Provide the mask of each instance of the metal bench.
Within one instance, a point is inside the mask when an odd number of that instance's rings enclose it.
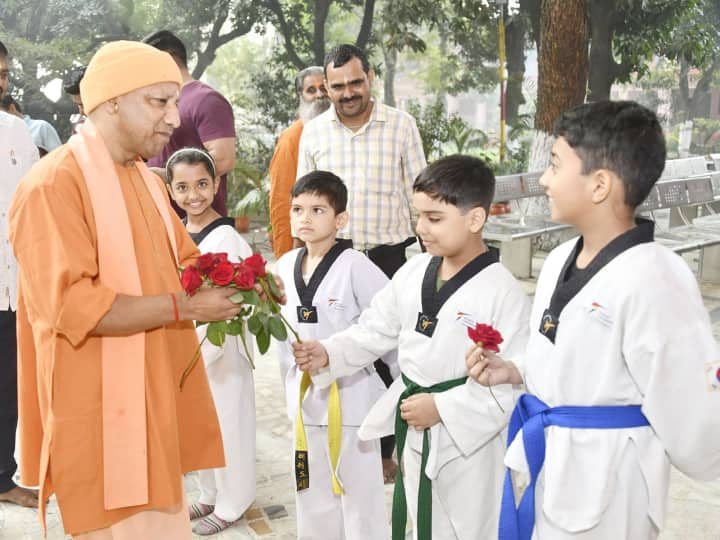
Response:
[[[485,239],[499,245],[502,263],[517,277],[524,278],[531,276],[531,268],[533,248],[532,243],[533,238],[545,233],[569,229],[568,225],[555,223],[545,216],[527,216],[525,207],[519,203],[520,200],[536,197],[545,197],[545,191],[538,181],[543,172],[534,172],[496,177],[496,182],[494,202],[507,201],[514,207],[514,213],[501,215],[491,216],[485,226],[483,233]]]
[[[675,213],[676,219],[671,218],[667,229],[657,229],[655,237],[657,241],[679,254],[690,251],[699,251],[698,274],[700,278],[710,281],[720,281],[720,230],[720,222],[715,221],[717,229],[710,220],[702,224],[699,215],[707,205],[715,201],[715,192],[713,188],[713,177],[707,173],[703,176],[697,176],[682,180],[660,181],[655,187],[658,196],[657,207],[650,210],[651,215],[655,210],[668,208]],[[653,203],[647,203],[650,208]],[[679,219],[680,224],[676,224]]]

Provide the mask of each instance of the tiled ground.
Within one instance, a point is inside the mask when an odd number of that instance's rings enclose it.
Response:
[[[284,400],[273,349],[256,363],[257,425],[257,475],[258,494],[255,504],[237,524],[214,537],[218,540],[271,539],[289,540],[295,538],[295,515],[293,491],[293,480],[290,475],[291,426],[285,415]],[[667,525],[659,540],[720,540],[720,480],[709,483],[699,483],[690,480],[673,470]],[[41,535],[34,511],[0,503],[0,540],[40,540]],[[703,295],[714,324],[715,335],[720,341],[720,285],[702,284]],[[65,540],[56,505],[52,501],[48,513],[48,540]],[[198,496],[194,475],[189,475],[186,479],[190,502]],[[525,280],[524,284],[530,294],[534,289],[534,280]],[[390,507],[391,486],[386,488],[386,498]],[[690,265],[696,264],[691,255],[688,259]],[[541,262],[538,258],[536,262],[536,274]]]

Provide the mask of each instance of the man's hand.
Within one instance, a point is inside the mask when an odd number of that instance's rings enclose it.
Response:
[[[419,393],[411,396],[401,402],[400,406],[401,418],[406,421],[409,425],[420,431],[427,429],[440,422],[441,418],[437,410],[433,394],[426,393]]]
[[[522,384],[523,380],[519,371],[513,362],[504,360],[491,351],[475,346],[469,350],[466,356],[466,364],[468,368],[468,376],[484,386],[491,386],[499,384]]]
[[[293,342],[292,345],[296,364],[301,371],[315,371],[328,365],[329,359],[326,349],[319,341],[315,340],[300,342]]]
[[[221,321],[233,319],[241,310],[243,304],[236,304],[229,300],[229,297],[237,293],[236,289],[228,287],[219,288],[215,287],[201,287],[191,297],[181,292],[176,295],[180,319],[183,320],[193,320],[206,322],[215,321]]]

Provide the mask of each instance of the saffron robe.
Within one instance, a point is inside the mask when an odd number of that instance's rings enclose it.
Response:
[[[181,476],[186,471],[223,466],[223,450],[218,422],[204,369],[195,369],[182,393],[179,389],[180,375],[199,344],[191,320],[171,324],[146,331],[145,395],[146,399],[149,499],[147,504],[107,511],[104,506],[101,387],[101,337],[89,335],[114,303],[116,293],[99,284],[95,219],[84,178],[69,146],[63,146],[35,165],[19,186],[10,212],[11,239],[19,267],[18,340],[18,377],[22,482],[40,486],[40,500],[56,493],[66,533],[75,534],[107,527],[143,510],[172,508],[182,501]],[[137,169],[116,165],[125,204],[130,222],[142,288],[145,295],[160,295],[182,290],[166,229]],[[180,265],[186,264],[199,253],[180,220],[172,216]]]

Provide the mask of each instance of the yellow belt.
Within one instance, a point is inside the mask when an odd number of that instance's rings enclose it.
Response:
[[[342,419],[340,398],[337,382],[333,382],[330,387],[328,403],[328,444],[331,466],[333,493],[341,496],[344,492],[336,474],[341,447],[342,427]],[[295,460],[296,482],[298,491],[309,488],[308,450],[307,441],[302,413],[302,406],[305,395],[312,382],[308,372],[304,372],[300,384],[299,400],[295,426]]]

